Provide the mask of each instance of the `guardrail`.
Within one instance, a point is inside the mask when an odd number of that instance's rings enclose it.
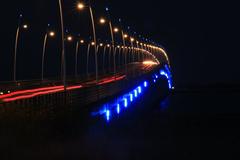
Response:
[[[149,76],[157,69],[162,66],[153,66],[147,69],[137,70],[129,70],[127,77],[118,81],[114,81],[110,83],[106,83],[99,85],[94,84],[90,84],[80,89],[70,90],[66,92],[63,91],[55,93],[37,96],[32,98],[19,100],[0,104],[0,119],[6,119],[9,117],[17,117],[25,119],[36,117],[40,117],[42,118],[52,112],[64,110],[72,106],[77,106],[80,108],[82,108],[115,95],[121,92],[130,88],[135,84],[142,81],[144,79]],[[122,75],[122,71],[117,74]]]

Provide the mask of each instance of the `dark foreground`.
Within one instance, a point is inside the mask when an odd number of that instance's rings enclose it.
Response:
[[[213,91],[205,90],[203,91],[177,91],[162,101],[157,95],[152,100],[147,102],[144,100],[133,106],[119,117],[112,119],[108,124],[103,117],[88,117],[89,113],[69,112],[66,117],[56,118],[54,116],[45,122],[19,123],[17,126],[13,125],[5,125],[1,127],[0,140],[0,159],[74,159],[110,159],[114,160],[133,159],[180,159],[184,158],[197,159],[215,159],[219,158],[232,159],[239,159],[240,147],[240,129],[240,91],[224,90]]]

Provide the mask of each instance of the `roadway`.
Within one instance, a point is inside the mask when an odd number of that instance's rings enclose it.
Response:
[[[20,81],[16,83],[12,83],[12,82],[1,84],[0,87],[2,91],[0,91],[1,93],[0,98],[0,102],[10,102],[18,100],[27,99],[42,95],[49,94],[51,94],[64,91],[64,87],[59,80],[45,80],[44,82],[37,80],[33,80],[35,81]],[[103,74],[99,76],[100,78],[98,82],[97,83],[93,76],[90,76],[90,78],[73,79],[73,78],[67,80],[67,85],[66,90],[69,91],[83,88],[92,86],[103,85],[109,83],[111,83],[122,80],[126,78],[130,78],[135,77],[135,76],[144,74],[152,70],[157,65],[153,64],[134,63],[127,66],[127,72],[125,72],[125,67],[118,70],[117,74],[115,76],[112,74]]]

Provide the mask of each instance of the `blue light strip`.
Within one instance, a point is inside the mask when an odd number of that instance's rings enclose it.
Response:
[[[130,102],[133,102],[133,94],[131,93],[129,94],[130,98]]]
[[[138,96],[138,92],[135,88],[134,93],[135,98],[139,97]]]
[[[110,116],[111,114],[110,110],[106,110],[106,118],[108,122],[110,120]]]
[[[148,85],[147,81],[144,81],[144,87],[146,88]]]
[[[120,110],[120,104],[117,104],[117,114],[121,114],[120,113],[121,108]]]
[[[149,87],[149,86],[153,85],[157,85],[157,81],[158,82],[160,77],[162,76],[166,77],[168,81],[168,85],[169,89],[173,89],[172,82],[172,76],[169,68],[166,64],[164,67],[165,68],[158,71],[160,72],[152,74],[152,79],[148,81],[145,81],[135,88],[129,92],[119,97],[113,101],[108,103],[104,104],[102,108],[96,112],[93,112],[92,115],[95,116],[101,115],[105,115],[106,120],[108,123],[113,116],[114,118],[114,115],[118,115],[125,110],[132,104],[140,98]]]
[[[169,89],[174,89],[173,85],[172,84],[172,77],[171,72],[168,66],[169,65],[166,65],[164,66],[165,70],[161,69],[163,70],[160,70],[160,74],[161,76],[165,76],[167,78],[168,82]]]
[[[128,106],[128,101],[125,97],[124,99],[124,107],[127,108]]]

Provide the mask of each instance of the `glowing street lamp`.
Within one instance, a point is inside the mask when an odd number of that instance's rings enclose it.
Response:
[[[24,24],[23,27],[24,29],[28,29],[28,25],[26,24]]]
[[[80,40],[80,43],[83,44],[86,42],[84,40]]]
[[[103,18],[100,18],[99,22],[102,24],[105,24],[106,22],[107,21]]]
[[[97,44],[97,39],[96,34],[95,23],[94,19],[93,12],[91,5],[88,6],[91,18],[92,25],[93,35],[94,41],[95,57],[95,62],[96,78],[96,82],[98,82],[98,58],[97,51],[98,53]],[[77,5],[77,9],[81,11],[82,10],[86,7],[84,4],[79,2]],[[90,3],[90,0],[89,1]]]
[[[125,39],[129,37],[127,36],[129,35],[125,34],[123,36]]]
[[[73,41],[73,37],[71,36],[67,36],[67,41],[69,42]]]
[[[111,36],[111,38],[113,49],[113,59],[114,71],[114,75],[116,79],[116,60],[115,59],[116,55],[114,54],[116,54],[116,50],[114,48],[115,43],[114,36],[114,32],[113,34],[114,30],[113,29],[111,20],[110,19],[108,23]],[[101,22],[102,21],[103,22],[103,20],[101,17],[100,21],[101,24],[104,24],[106,23],[106,21],[104,18],[104,23],[102,23]],[[109,15],[109,11],[107,7],[106,10],[108,13]],[[110,52],[112,50],[109,50],[109,54]],[[110,53],[109,56],[110,58]]]
[[[46,32],[46,33],[44,37],[43,47],[42,52],[42,66],[41,79],[43,82],[44,78],[44,71],[45,57],[47,43],[48,37],[54,37],[55,36],[55,32],[53,31],[49,31],[51,32]]]
[[[118,28],[114,28],[114,32],[117,33],[119,32],[119,29]]]
[[[86,42],[82,39],[76,42],[75,58],[75,76],[77,79],[78,75],[78,60],[79,46],[80,44],[84,44]]]
[[[84,4],[79,2],[77,5],[77,9],[79,10],[83,10],[85,7],[85,5]]]
[[[27,24],[23,24],[22,26],[21,22],[22,16],[21,14],[19,17],[19,22],[16,32],[15,42],[14,57],[14,65],[13,78],[15,83],[16,81],[16,72],[17,66],[16,68],[17,54],[18,49],[19,37],[20,33],[23,28],[24,30],[28,29],[28,25]]]
[[[136,41],[135,40],[135,39],[131,37],[130,40],[132,42]]]
[[[49,31],[49,36],[54,37],[55,36],[55,32],[51,31],[50,33]]]

